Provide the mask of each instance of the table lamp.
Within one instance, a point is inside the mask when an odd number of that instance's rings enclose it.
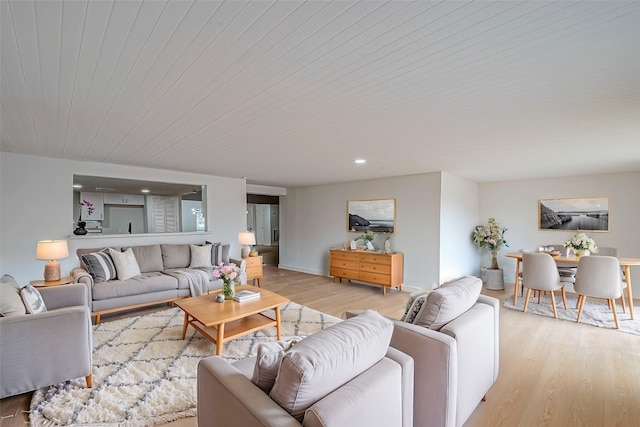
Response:
[[[42,240],[37,243],[36,259],[41,260],[48,260],[45,266],[44,277],[45,282],[57,281],[61,279],[60,267],[58,259],[68,258],[69,254],[66,240]]]
[[[238,243],[243,245],[241,252],[241,258],[248,258],[250,250],[249,245],[256,245],[255,234],[252,232],[239,232]]]

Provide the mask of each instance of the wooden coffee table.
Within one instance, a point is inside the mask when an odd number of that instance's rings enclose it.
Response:
[[[281,340],[280,306],[290,301],[288,299],[272,292],[252,286],[244,285],[236,287],[236,292],[243,290],[250,290],[261,294],[259,299],[244,302],[230,301],[218,304],[215,300],[216,296],[221,290],[206,295],[178,300],[176,303],[185,313],[182,338],[185,339],[188,326],[192,326],[206,337],[216,344],[216,355],[221,355],[224,342],[239,336],[245,335],[264,328],[275,326],[277,331],[277,339]],[[275,309],[275,321],[261,313],[270,309]]]

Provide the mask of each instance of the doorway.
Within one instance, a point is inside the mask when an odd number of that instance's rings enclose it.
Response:
[[[253,195],[247,193],[247,230],[255,232],[256,240],[255,248],[263,258],[263,264],[277,266],[279,262],[279,246],[280,226],[279,197],[275,196]]]

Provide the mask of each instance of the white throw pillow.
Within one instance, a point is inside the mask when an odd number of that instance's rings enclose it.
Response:
[[[476,303],[482,288],[482,282],[479,278],[471,276],[467,276],[442,285],[428,293],[425,304],[423,304],[421,309],[414,319],[413,323],[419,326],[423,326],[433,330],[439,330],[445,325],[465,312],[469,309]]]
[[[126,251],[122,252],[109,248],[109,252],[115,266],[118,280],[126,280],[141,274],[136,258],[131,248],[128,248]]]
[[[41,295],[37,289],[31,285],[26,285],[20,290],[20,294],[27,312],[29,314],[35,314],[45,312],[47,311],[44,301]]]
[[[256,362],[251,380],[255,384],[268,394],[271,390],[274,384],[282,358],[284,357],[286,351],[303,339],[300,337],[296,337],[288,341],[269,342],[258,344]]]
[[[201,246],[190,244],[191,258],[189,267],[192,268],[204,268],[202,267],[211,268],[212,266],[212,245],[208,244]]]

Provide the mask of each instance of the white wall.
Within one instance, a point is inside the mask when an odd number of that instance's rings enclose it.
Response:
[[[237,243],[237,234],[246,228],[246,184],[244,180],[206,175],[136,167],[28,156],[2,152],[0,156],[0,274],[10,273],[21,283],[42,278],[45,261],[35,260],[36,241],[46,239],[68,239],[70,257],[60,261],[62,274],[67,275],[72,268],[80,265],[74,253],[77,248],[152,244],[159,243],[200,243],[205,240],[231,243],[231,256],[240,257],[240,247]],[[104,237],[98,239],[88,236],[72,236],[74,216],[73,212],[72,187],[74,174],[105,176],[109,177],[207,185],[207,191],[204,197],[207,202],[207,233],[150,236]]]
[[[440,172],[383,179],[359,181],[308,187],[288,188],[286,197],[281,197],[280,212],[281,231],[280,240],[280,267],[321,275],[328,275],[328,250],[333,247],[342,247],[345,241],[352,239],[362,233],[347,232],[347,201],[386,198],[396,198],[396,232],[391,237],[392,251],[404,252],[404,286],[410,288],[431,288],[439,283],[440,189]],[[375,242],[381,247],[387,235],[378,235]]]
[[[479,185],[475,182],[460,178],[449,173],[443,172],[441,189],[440,234],[440,283],[465,275],[480,275],[480,259],[479,252],[472,240],[472,232],[479,223],[478,213],[479,209]]]
[[[594,238],[598,246],[618,248],[618,256],[640,257],[640,228],[638,224],[640,217],[640,172],[628,173],[579,176],[537,180],[510,181],[480,184],[480,218],[485,219],[492,216],[509,230],[504,235],[510,247],[503,250],[499,259],[500,266],[505,270],[505,281],[513,283],[515,272],[515,260],[502,256],[505,252],[523,249],[535,249],[540,245],[565,243],[575,232],[542,230],[538,230],[538,199],[552,198],[594,197],[603,196],[609,197],[610,213],[609,232],[592,232],[587,234]],[[636,297],[640,296],[640,267],[632,267],[633,290]]]

